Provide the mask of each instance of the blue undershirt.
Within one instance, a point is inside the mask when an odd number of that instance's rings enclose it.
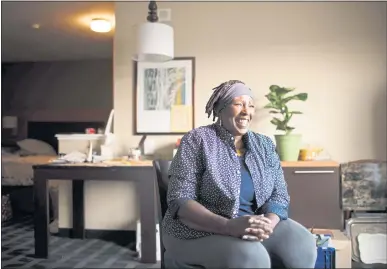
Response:
[[[240,199],[240,204],[238,216],[248,215],[253,215],[256,208],[256,204],[254,187],[253,183],[252,178],[244,160],[244,156],[238,156],[241,166],[241,176]]]

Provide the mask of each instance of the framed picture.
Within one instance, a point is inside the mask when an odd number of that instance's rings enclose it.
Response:
[[[177,134],[184,134],[194,128],[194,91],[195,69],[195,57],[185,57],[183,58],[176,58],[170,61],[161,63],[138,62],[134,62],[134,75],[135,103],[134,107],[135,111],[134,129],[136,134],[141,134],[145,135],[150,134],[154,135]]]

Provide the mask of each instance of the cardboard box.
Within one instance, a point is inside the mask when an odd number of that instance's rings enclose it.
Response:
[[[336,268],[352,268],[352,248],[351,239],[347,237],[344,233],[339,230],[332,230],[333,234],[332,243],[336,250]]]
[[[324,234],[329,235],[331,236],[331,240],[330,242],[332,246],[336,249],[336,268],[352,268],[352,247],[350,238],[347,237],[344,233],[339,230],[325,229],[313,229],[312,233],[315,234]]]

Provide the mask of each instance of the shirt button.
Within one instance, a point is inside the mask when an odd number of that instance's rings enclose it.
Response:
[[[237,171],[236,174],[239,175],[240,175],[240,171]]]
[[[234,137],[231,137],[231,140],[234,140]]]

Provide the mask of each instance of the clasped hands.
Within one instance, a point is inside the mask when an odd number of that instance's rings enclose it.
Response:
[[[262,241],[269,238],[273,231],[272,221],[268,218],[263,215],[249,215],[247,216],[243,216],[228,220],[227,227],[229,235],[251,241]]]

